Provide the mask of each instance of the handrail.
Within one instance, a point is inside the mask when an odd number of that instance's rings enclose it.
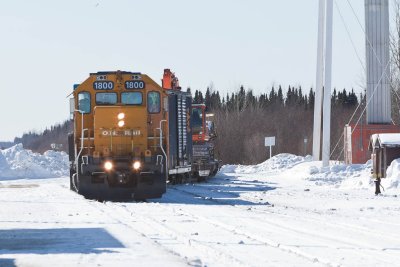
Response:
[[[76,186],[74,176],[75,178],[75,174],[79,182],[79,166],[78,161],[79,163],[79,157],[83,150],[84,142],[84,131],[89,129],[85,129],[83,128],[84,118],[84,111],[79,110],[75,110],[75,112],[80,112],[81,114],[82,119],[81,122],[81,147],[79,152],[75,158],[75,162],[74,163],[76,166],[76,173],[73,175],[72,180],[73,187],[74,187],[77,192],[78,190],[78,188]]]
[[[81,121],[81,146],[80,150],[75,159],[75,163],[77,166],[78,168],[78,159],[83,150],[84,142],[84,134],[85,130],[89,130],[88,129],[84,129],[83,127],[84,119],[83,120],[84,116],[84,112],[80,110],[74,110],[81,113],[82,120]]]
[[[168,160],[167,155],[163,147],[163,143],[162,141],[163,137],[162,124],[163,122],[167,122],[167,120],[160,120],[160,129],[159,127],[160,133],[160,146],[163,153],[165,157],[166,173],[166,179],[168,179]]]

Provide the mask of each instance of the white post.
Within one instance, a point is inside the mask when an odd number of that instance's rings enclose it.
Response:
[[[326,19],[326,32],[325,65],[325,80],[324,93],[323,116],[323,136],[322,157],[323,165],[324,167],[329,166],[330,152],[330,134],[331,112],[331,87],[332,65],[332,50],[333,12],[333,0],[327,0]]]
[[[271,159],[272,155],[272,146],[270,144],[270,155],[269,159]]]
[[[323,65],[324,59],[323,55],[324,39],[325,13],[325,0],[319,0],[319,23],[318,28],[317,63],[316,82],[315,89],[314,112],[313,140],[313,159],[317,161],[320,160],[320,150],[321,128],[322,106],[322,99],[323,77]]]

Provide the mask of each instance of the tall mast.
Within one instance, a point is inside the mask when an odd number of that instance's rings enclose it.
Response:
[[[314,117],[313,140],[313,157],[316,161],[320,160],[321,132],[321,126],[322,104],[323,76],[324,50],[324,38],[325,16],[325,0],[319,0],[318,38],[317,51],[317,61],[316,84],[315,89],[314,112]]]
[[[323,121],[323,136],[322,157],[323,165],[324,167],[329,166],[330,152],[330,141],[331,107],[331,88],[332,66],[332,48],[333,16],[333,0],[327,0],[326,19],[326,31],[325,64],[325,84],[324,88]]]

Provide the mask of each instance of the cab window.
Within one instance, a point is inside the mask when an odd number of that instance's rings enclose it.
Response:
[[[203,113],[201,108],[193,108],[192,111],[192,125],[193,133],[197,134],[201,132],[202,131],[203,123]]]
[[[141,105],[143,101],[142,93],[140,92],[125,92],[121,93],[121,103],[127,105]]]
[[[79,109],[81,113],[90,113],[91,107],[91,98],[90,93],[86,92],[82,92],[78,94],[78,109]]]
[[[117,103],[117,94],[115,93],[96,93],[96,104],[101,105],[113,105]]]
[[[147,97],[148,112],[151,113],[159,113],[161,109],[160,98],[160,93],[158,92],[152,91],[154,92],[148,92]]]

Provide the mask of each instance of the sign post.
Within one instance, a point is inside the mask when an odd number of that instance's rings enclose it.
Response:
[[[275,136],[271,137],[265,137],[265,147],[268,147],[269,146],[270,153],[269,158],[273,157],[272,156],[272,146],[275,146]]]
[[[308,140],[306,136],[304,139],[304,156],[306,156],[307,150],[307,146]]]

